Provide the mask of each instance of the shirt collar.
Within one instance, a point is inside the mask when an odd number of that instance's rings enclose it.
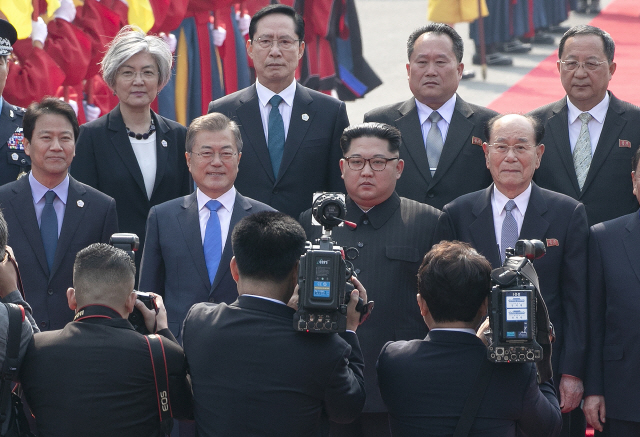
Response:
[[[455,108],[456,98],[455,92],[452,97],[439,108],[437,110],[441,117],[449,124],[451,123],[452,116]],[[420,122],[420,126],[425,122],[434,110],[422,103],[415,99],[416,106]]]
[[[472,329],[468,328],[434,328],[429,330],[431,331],[429,332],[440,331],[445,331],[462,332],[477,336],[477,332]]]
[[[582,111],[575,106],[569,99],[568,97],[566,98],[568,111],[568,120],[570,124],[574,123],[578,118],[580,114],[584,112],[588,112],[595,120],[601,124],[603,124],[608,108],[610,100],[609,92],[606,92],[603,100],[591,109],[587,111]]]
[[[276,93],[272,91],[264,86],[256,79],[256,91],[261,105],[265,108],[269,101]],[[284,101],[290,107],[292,107],[296,89],[296,83],[295,78],[291,84],[278,94]]]
[[[67,203],[69,184],[69,175],[67,174],[62,182],[54,188],[50,189],[42,184],[32,175],[32,172],[29,172],[29,181],[34,201],[34,203],[38,203],[44,196],[49,190],[55,191],[57,197],[66,205]]]
[[[531,182],[522,194],[517,196],[513,199],[518,209],[523,216],[527,208],[529,201],[531,193],[532,187]],[[506,204],[510,199],[498,190],[494,183],[493,190],[493,198],[494,204],[499,212],[502,213]]]
[[[214,200],[218,200],[221,204],[227,211],[232,212],[233,207],[235,200],[236,195],[236,191],[234,185],[229,190],[217,198],[213,199],[208,196],[202,192],[198,187],[197,190],[198,211],[205,207],[205,206],[209,200]]]
[[[243,294],[243,296],[251,297],[261,299],[267,300],[269,301],[283,305],[287,305],[285,303],[281,301],[276,299],[263,296],[256,295],[250,294]]]
[[[354,222],[359,225],[362,218],[365,214],[374,229],[379,229],[386,223],[400,206],[400,198],[396,192],[394,191],[392,195],[386,200],[372,208],[365,213],[362,210],[351,198],[347,196],[346,203],[347,211],[346,216],[346,220]]]

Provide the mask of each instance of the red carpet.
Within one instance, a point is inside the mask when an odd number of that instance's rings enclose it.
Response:
[[[640,106],[640,39],[637,34],[640,29],[640,0],[613,0],[602,12],[589,23],[610,33],[616,44],[616,48],[614,60],[617,65],[617,69],[612,78],[609,88],[618,98]],[[558,100],[565,94],[560,81],[556,62],[558,58],[556,51],[490,104],[488,107],[502,113],[507,112],[527,112],[545,104]]]

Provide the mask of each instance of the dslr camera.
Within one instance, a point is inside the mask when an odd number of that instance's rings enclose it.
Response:
[[[354,288],[350,280],[353,274],[353,270],[350,261],[345,260],[344,249],[331,239],[332,228],[344,224],[353,228],[357,225],[344,220],[346,213],[345,195],[341,193],[315,193],[312,208],[312,224],[323,227],[321,238],[314,244],[307,242],[306,253],[301,256],[298,281],[299,289],[298,309],[294,315],[294,330],[318,333],[346,332],[347,308],[351,293]],[[366,304],[360,299],[356,308],[361,314],[361,322],[373,307],[373,301]]]
[[[489,342],[488,351],[488,360],[495,362],[517,363],[528,362],[538,362],[544,359],[550,359],[551,345],[550,333],[553,329],[550,323],[546,306],[540,292],[538,277],[531,261],[542,257],[546,251],[544,244],[538,240],[518,240],[514,248],[506,248],[506,256],[502,267],[493,270],[491,274],[492,286],[489,303],[490,334],[487,338]]]

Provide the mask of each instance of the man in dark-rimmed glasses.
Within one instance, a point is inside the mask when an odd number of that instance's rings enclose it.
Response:
[[[375,321],[359,326],[358,333],[365,362],[365,386],[367,397],[363,413],[356,421],[348,425],[331,423],[331,437],[362,435],[367,436],[390,436],[387,410],[382,402],[378,387],[375,366],[378,354],[385,343],[394,339],[413,339],[426,337],[427,329],[415,304],[416,276],[422,258],[434,242],[433,237],[440,211],[430,206],[398,196],[395,190],[397,180],[401,177],[405,162],[400,157],[401,134],[397,129],[386,124],[370,122],[352,126],[345,130],[340,140],[343,156],[340,166],[346,189],[346,220],[356,223],[358,228],[338,227],[333,230],[333,238],[339,245],[347,248],[346,254],[352,261],[355,273],[368,290],[372,300],[376,300],[376,311],[370,316]],[[320,236],[320,227],[311,225],[311,209],[300,215],[300,221],[310,241]]]

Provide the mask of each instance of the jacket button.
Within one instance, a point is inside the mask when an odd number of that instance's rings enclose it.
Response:
[[[369,225],[369,221],[367,220],[363,220],[363,224],[367,225],[368,223]]]
[[[47,327],[47,323],[46,321],[42,321],[41,323],[40,321],[40,327],[43,329]]]
[[[52,289],[48,289],[47,293],[50,295],[53,295],[53,290]]]
[[[360,274],[361,271],[358,267],[356,270],[355,268],[355,273],[358,274]]]
[[[436,197],[435,196],[435,194],[431,192],[429,192],[428,194],[427,192],[427,197],[430,198]]]
[[[361,248],[365,245],[361,242],[358,242],[357,245],[360,249]]]

